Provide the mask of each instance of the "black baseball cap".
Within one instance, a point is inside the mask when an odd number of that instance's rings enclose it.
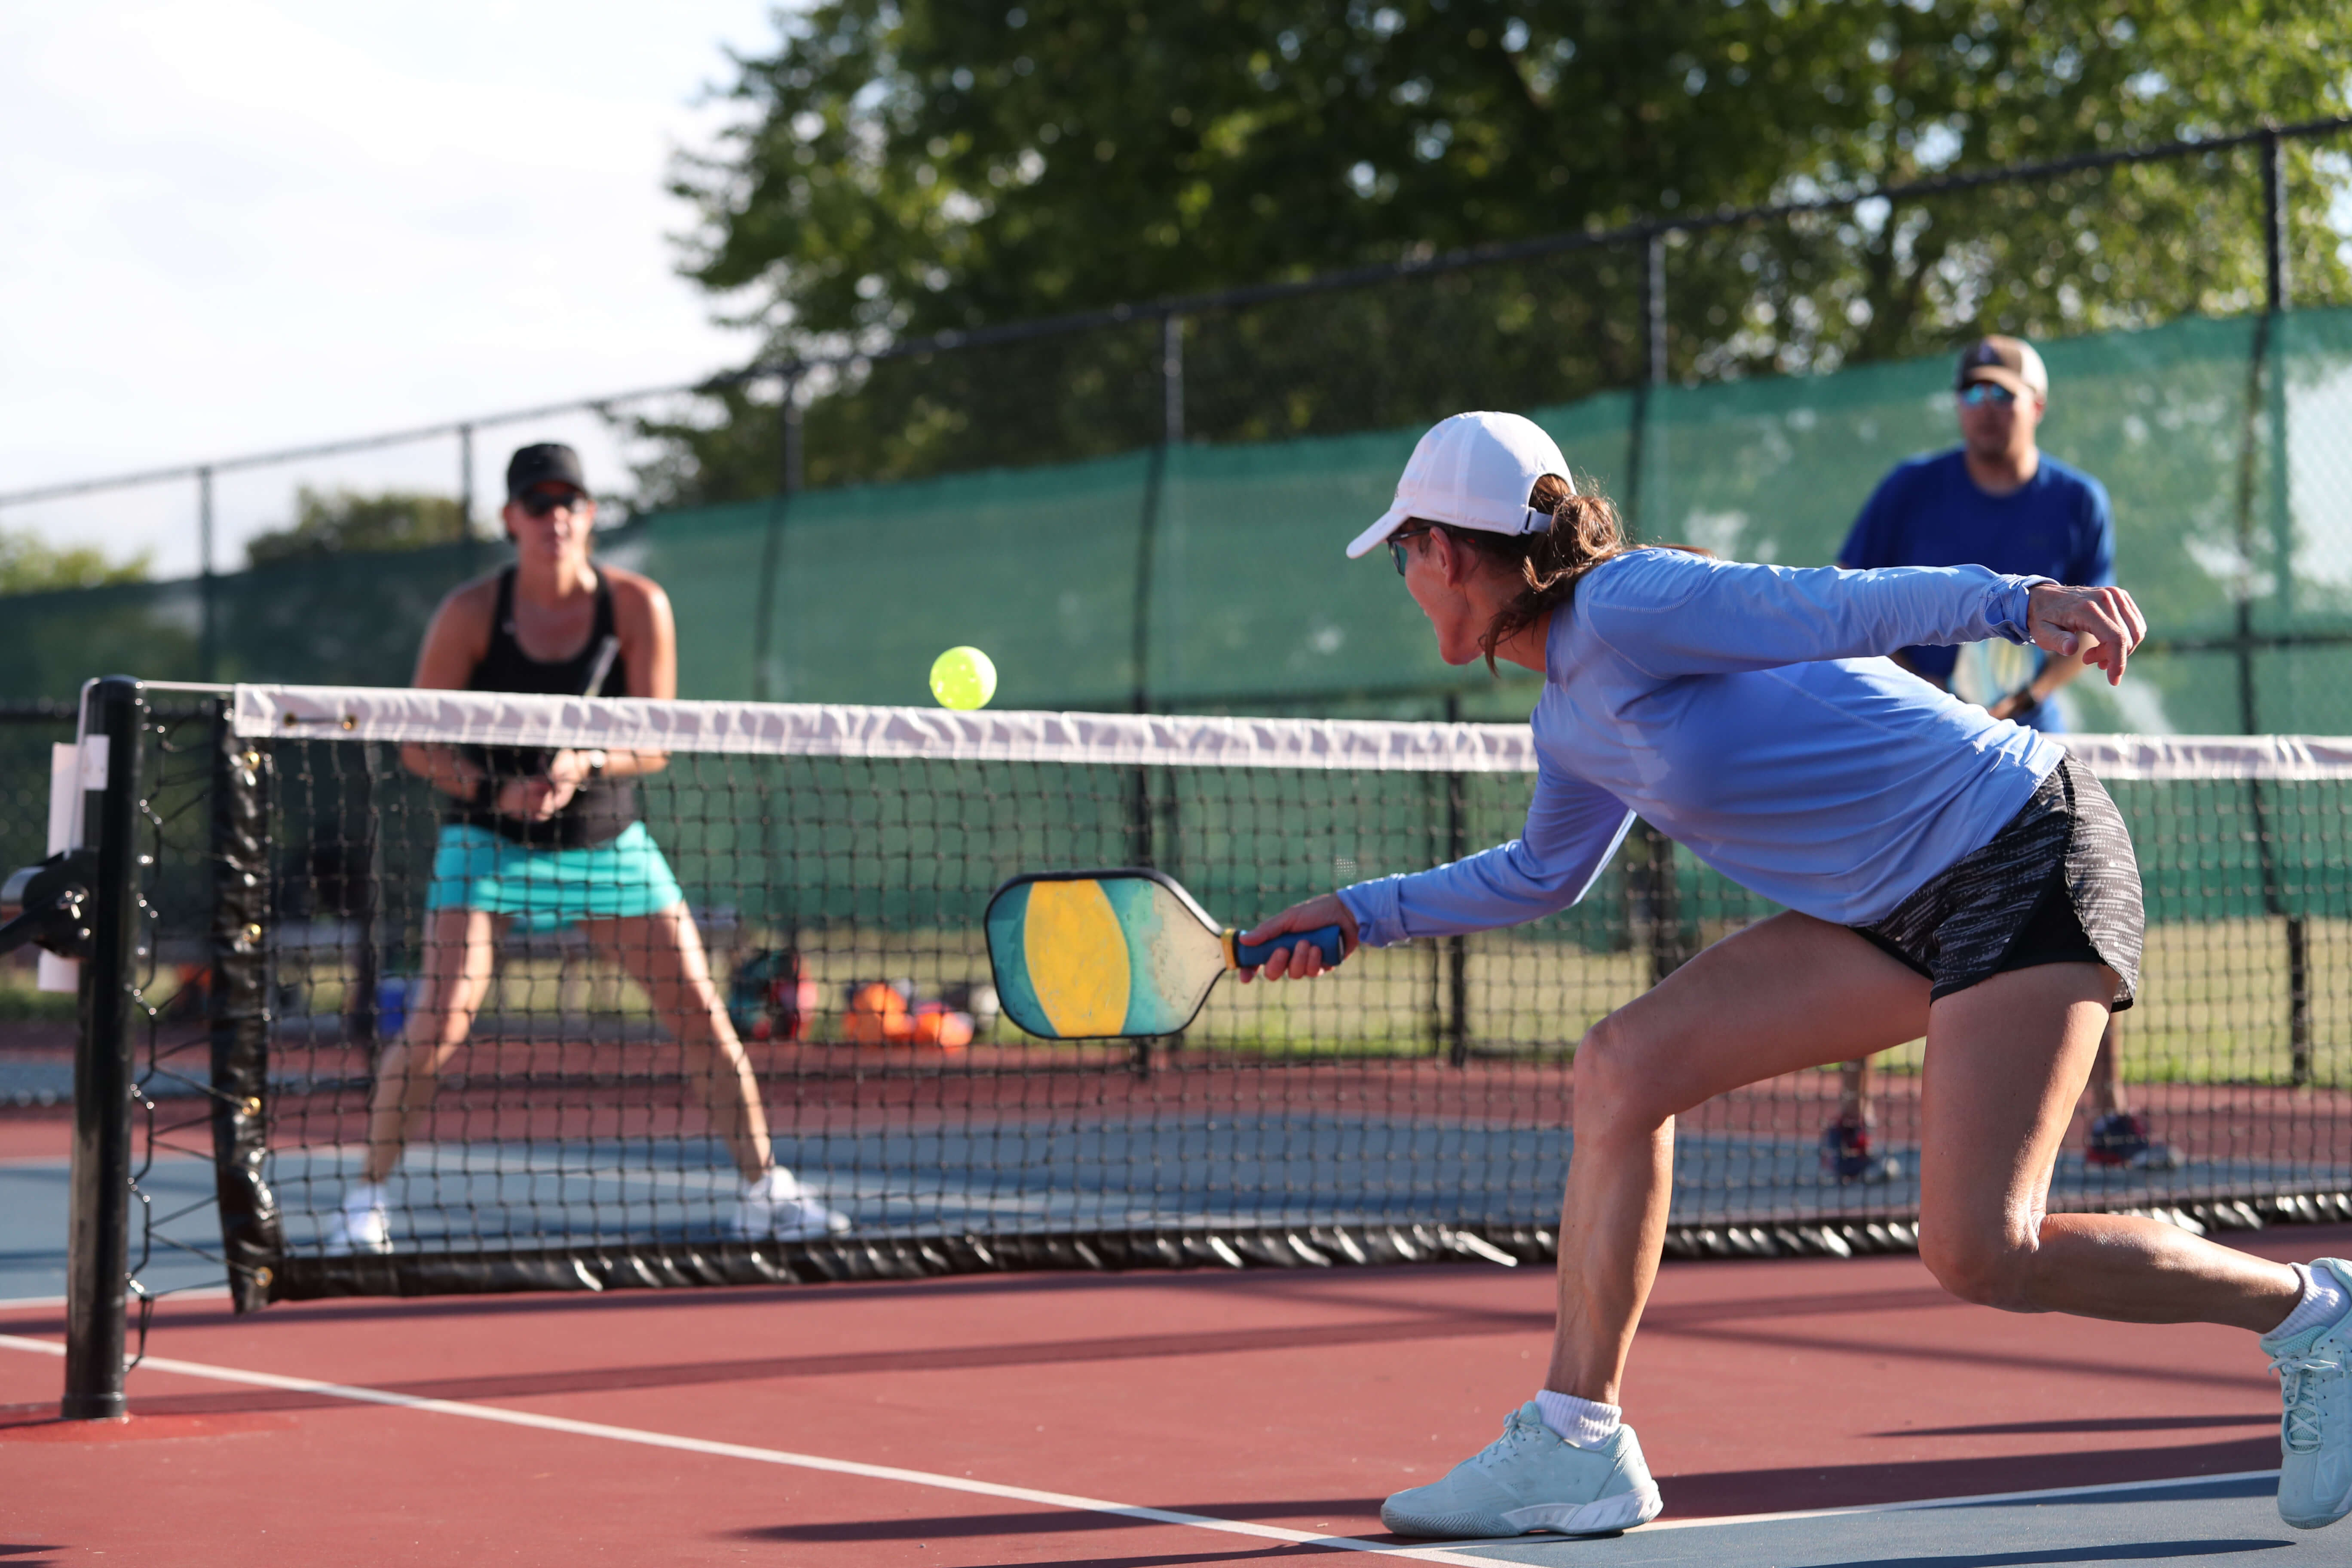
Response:
[[[518,500],[537,485],[552,482],[566,483],[583,495],[589,493],[578,452],[566,444],[542,443],[521,447],[511,457],[505,478],[509,500]]]

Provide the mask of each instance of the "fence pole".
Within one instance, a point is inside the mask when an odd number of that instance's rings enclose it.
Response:
[[[1648,426],[1654,393],[1666,380],[1666,325],[1664,250],[1665,230],[1651,229],[1644,237],[1640,308],[1643,349],[1643,369],[1634,390],[1630,423],[1626,477],[1619,491],[1622,517],[1629,530],[1640,530]]]
[[[215,552],[214,470],[207,465],[197,469],[200,551],[200,679],[208,682],[216,679],[215,614],[216,580]]]
[[[770,672],[773,660],[773,637],[784,524],[792,499],[802,487],[802,413],[798,393],[802,371],[796,364],[782,378],[778,416],[779,463],[777,488],[769,510],[754,612],[752,691],[754,700],[766,700],[775,697]]]
[[[82,966],[69,1188],[66,1374],[60,1415],[66,1420],[121,1419],[128,1414],[124,1388],[128,1287],[126,1272],[132,1161],[132,1024],[140,942],[137,879],[142,699],[137,681],[120,676],[104,679],[92,689],[85,735],[104,738],[108,752],[104,794],[84,820],[97,824],[98,867],[91,958]]]
[[[1446,938],[1444,950],[1446,987],[1445,1034],[1449,1063],[1456,1067],[1465,1066],[1470,1055],[1466,937],[1458,933]],[[1446,862],[1459,861],[1467,852],[1465,783],[1463,773],[1453,773],[1443,776],[1446,794]],[[1460,698],[1451,691],[1445,697],[1444,713],[1447,722],[1460,721]]]
[[[1643,487],[1654,403],[1667,378],[1667,313],[1665,299],[1665,229],[1649,231],[1645,242],[1642,295],[1644,370],[1635,398],[1632,428],[1627,521],[1629,525],[1645,533],[1646,510],[1656,498],[1645,494]],[[1656,984],[1685,961],[1673,842],[1645,820],[1640,824],[1642,866],[1633,880],[1635,921],[1647,926],[1651,984]]]
[[[2288,216],[2284,198],[2282,137],[2273,130],[2265,132],[2260,143],[2265,211],[2264,232],[2266,264],[2266,308],[2274,314],[2286,309],[2289,288],[2287,255],[2288,247]]]
[[[2282,140],[2273,130],[2260,140],[2265,261],[2265,314],[2258,328],[2258,361],[2254,374],[2265,417],[2274,601],[2279,616],[2293,616],[2292,501],[2287,445],[2287,397],[2280,340],[2290,302],[2288,207],[2285,197]],[[2266,912],[2285,919],[2290,1083],[2307,1088],[2313,1076],[2308,935],[2305,918],[2291,905],[2283,880],[2276,823],[2261,800],[2259,781],[2253,783]],[[2247,733],[2255,732],[2253,629],[2249,595],[2240,602],[2242,710]],[[2242,518],[2242,542],[2251,567],[2252,524],[2250,487]]]
[[[474,425],[463,422],[457,427],[459,456],[458,471],[461,536],[469,541],[473,538],[476,509],[475,479]]]
[[[1665,245],[1667,230],[1658,229],[1649,233],[1645,248],[1644,302],[1646,345],[1645,382],[1652,387],[1663,386],[1667,379],[1667,310],[1665,290]]]
[[[1171,447],[1181,444],[1184,438],[1184,374],[1183,353],[1184,317],[1171,312],[1162,320],[1161,376],[1163,398],[1163,441]]]

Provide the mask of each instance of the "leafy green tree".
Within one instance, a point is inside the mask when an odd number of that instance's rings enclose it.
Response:
[[[118,562],[99,546],[58,548],[34,531],[0,529],[0,595],[16,595],[145,580],[152,567],[152,552],[143,550]]]
[[[925,0],[829,0],[782,20],[776,48],[740,58],[732,93],[751,112],[715,150],[680,162],[676,187],[700,208],[685,269],[782,356],[867,350],[919,336],[1440,252],[2341,112],[2352,70],[2352,0],[1408,0],[1316,8],[1230,0],[1147,12],[1067,0],[979,6]],[[2241,151],[1687,236],[1669,252],[1670,365],[1677,377],[1739,376],[1933,352],[1991,326],[2048,337],[2258,304],[2263,262],[2254,155]],[[1197,318],[1186,327],[1187,434],[1228,440],[1418,421],[1441,405],[1560,401],[1639,376],[1641,256],[1603,249]],[[1136,447],[1158,435],[1156,324],[1147,321],[1009,348],[857,366],[806,386],[808,479],[819,484]],[[766,492],[776,475],[776,410],[740,392],[694,418],[641,427],[667,446],[641,480],[652,504]],[[2336,297],[2347,281],[2326,216],[2346,174],[2296,145],[2290,164],[2298,288]]]
[[[297,492],[295,522],[289,527],[256,535],[247,543],[248,563],[255,566],[342,552],[404,551],[474,538],[457,500],[428,493],[396,490],[365,493],[344,489],[323,491],[303,486]]]

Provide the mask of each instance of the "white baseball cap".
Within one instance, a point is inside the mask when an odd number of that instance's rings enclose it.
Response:
[[[1567,461],[1551,437],[1527,417],[1509,413],[1475,412],[1454,415],[1433,426],[1419,440],[1400,480],[1391,508],[1347,547],[1348,558],[1360,558],[1377,547],[1410,518],[1509,535],[1542,532],[1550,526],[1551,515],[1527,505],[1536,481],[1548,475],[1558,477],[1575,493]]]

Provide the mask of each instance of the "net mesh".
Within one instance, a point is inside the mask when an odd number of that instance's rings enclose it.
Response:
[[[149,883],[152,1081],[192,1095],[212,1121],[227,1258],[240,1300],[836,1277],[975,1268],[1548,1256],[1568,1158],[1578,1037],[1697,948],[1776,910],[1639,832],[1580,904],[1526,927],[1364,952],[1311,984],[1220,986],[1181,1034],[1146,1040],[1045,1042],[1026,1037],[996,1009],[981,918],[992,889],[1015,872],[1087,866],[1156,866],[1231,925],[1347,881],[1423,868],[1515,835],[1533,783],[1525,726],[1024,714],[744,704],[615,702],[345,689],[242,687],[219,718],[154,726]],[[2213,1226],[2352,1213],[2352,862],[2344,841],[2352,743],[2274,737],[2214,740],[2077,739],[2126,815],[2142,860],[2151,922],[2143,993],[2123,1025],[2125,1091],[2178,1164],[2101,1165],[2085,1160],[2087,1105],[2057,1166],[2053,1208],[2160,1211]],[[456,973],[467,915],[431,908],[445,803],[410,767],[426,745],[661,751],[667,765],[636,782],[644,827],[673,875],[710,970],[708,994],[676,977],[677,938],[609,904],[581,925],[515,918],[472,952],[483,986],[469,1027],[436,1030],[426,976]],[[1865,1250],[1912,1239],[1920,1045],[1883,1055],[1874,1104],[1891,1180],[1843,1181],[1823,1157],[1839,1085],[1827,1069],[1776,1079],[1706,1104],[1678,1122],[1672,1244],[1678,1252]],[[745,1235],[742,1179],[772,1158],[849,1226],[754,1215]],[[437,1038],[450,1048],[433,1088],[385,1137],[386,1081]],[[389,1250],[348,1228],[373,1138]],[[210,1032],[212,1074],[185,1070]]]

